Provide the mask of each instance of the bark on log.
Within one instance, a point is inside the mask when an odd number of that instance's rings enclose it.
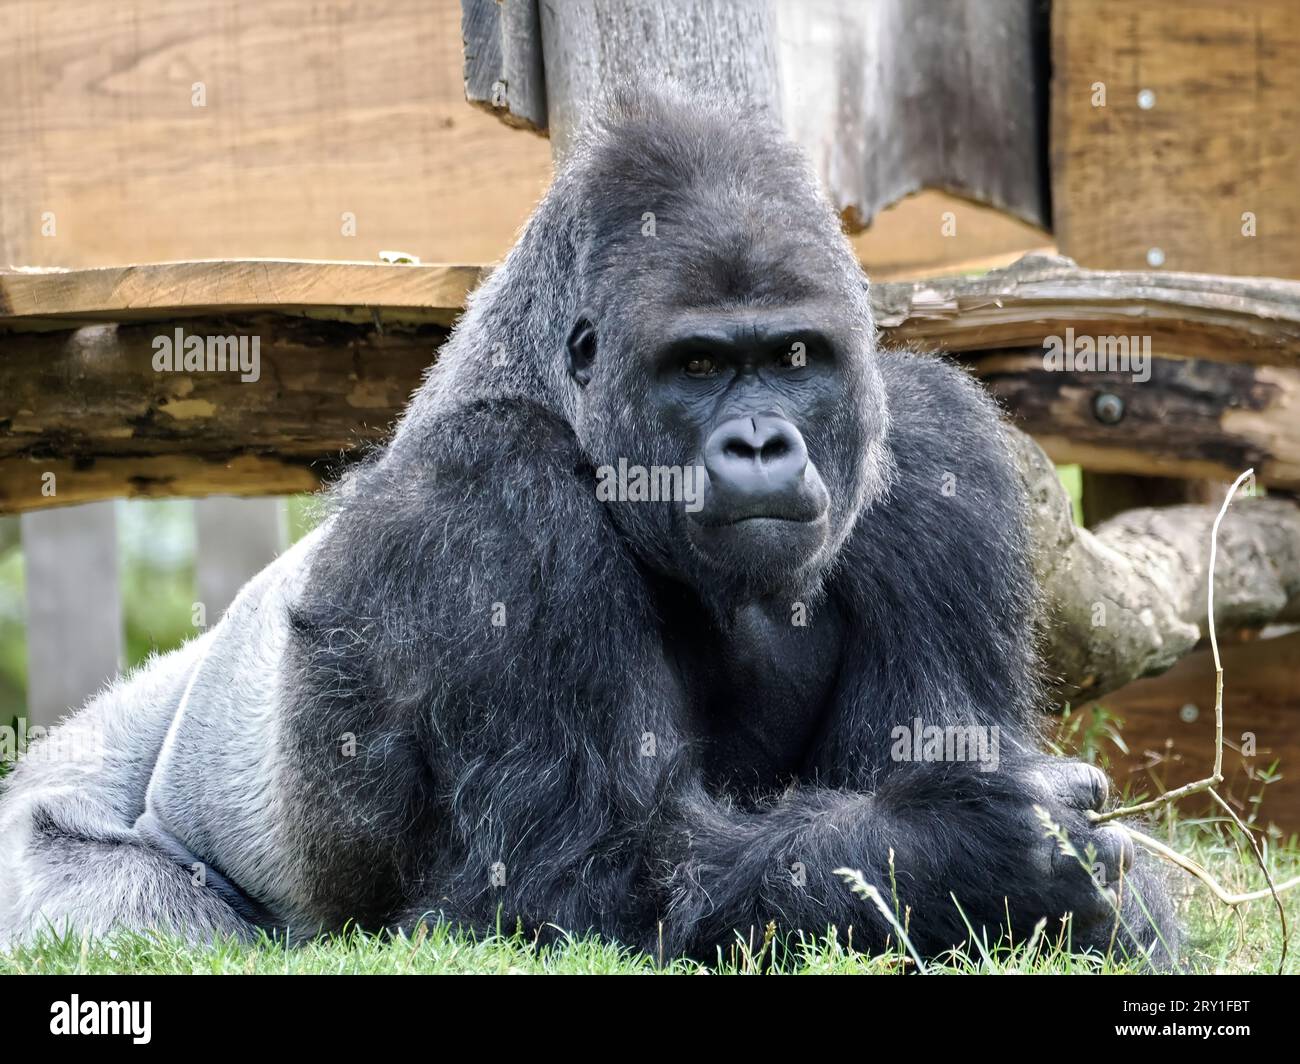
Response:
[[[385,437],[448,333],[436,324],[398,329],[264,314],[85,327],[74,331],[28,333],[0,344],[0,510],[25,510],[123,495],[279,494],[314,490],[321,480]],[[258,345],[257,380],[244,382],[237,371],[159,372],[153,368],[156,338],[173,338],[178,328],[185,337],[219,337]]]
[[[131,494],[277,493],[311,489],[318,475],[381,434],[404,404],[484,269],[471,266],[397,266],[338,262],[232,261],[131,266],[88,270],[0,272],[0,512]],[[1081,271],[1065,260],[1036,257],[978,278],[873,285],[872,296],[884,342],[961,351],[1005,390],[1008,408],[1060,458],[1103,468],[1194,477],[1229,476],[1253,463],[1268,486],[1300,491],[1300,436],[1296,429],[1296,382],[1300,364],[1300,283],[1193,275]],[[1188,351],[1220,361],[1216,366],[1158,362],[1153,379],[1141,385],[1092,373],[1054,373],[1041,368],[1043,337],[1067,333],[1154,331],[1156,356]],[[151,366],[152,342],[180,326],[188,336],[258,335],[265,370],[256,384],[229,373],[156,373]],[[1127,413],[1116,426],[1090,422],[1092,396],[1103,381],[1123,391]],[[1272,360],[1290,369],[1229,365],[1251,359]],[[41,492],[46,472],[56,473],[59,496]]]
[[[1062,703],[1095,698],[1138,678],[1164,672],[1208,635],[1206,611],[1210,534],[1218,506],[1182,506],[1128,511],[1091,531],[1074,525],[1069,502],[1050,459],[1028,435],[1012,429],[1029,493],[1036,568],[1044,593],[1044,657],[1051,665],[1054,697]],[[1257,628],[1275,622],[1300,621],[1300,507],[1288,499],[1237,498],[1220,526],[1215,588],[1215,624],[1220,633],[1236,628]]]
[[[943,189],[996,206],[1044,228],[1048,225],[1046,147],[1048,52],[1046,8],[1035,0],[886,0],[847,5],[837,0],[584,0],[540,4],[533,0],[463,0],[467,96],[513,124],[549,127],[556,155],[563,155],[575,130],[609,87],[630,78],[663,77],[703,94],[739,98],[780,117],[791,135],[807,150],[833,200],[853,229],[865,226],[880,209],[923,187]],[[517,27],[538,25],[544,78]]]
[[[971,368],[1011,412],[1017,425],[1034,437],[1056,463],[1080,465],[1091,472],[1139,474],[1151,484],[1156,477],[1232,481],[1243,468],[1255,468],[1260,483],[1300,492],[1300,369],[1155,357],[1146,360],[1147,379],[1135,379],[1131,372],[1046,371],[1041,353],[979,353],[971,357]]]
[[[1175,272],[1088,270],[1061,256],[1029,255],[1009,267],[974,278],[950,278],[872,286],[877,323],[892,341],[959,352],[1021,347],[1042,350],[1045,336],[1064,337],[1068,328],[1080,336],[1101,337],[1150,336],[1153,348],[1161,356],[1300,368],[1300,281]]]

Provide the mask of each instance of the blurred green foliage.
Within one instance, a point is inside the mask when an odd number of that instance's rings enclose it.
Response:
[[[1061,482],[1072,502],[1075,525],[1083,526],[1082,489],[1082,468],[1077,465],[1057,465],[1056,469]]]

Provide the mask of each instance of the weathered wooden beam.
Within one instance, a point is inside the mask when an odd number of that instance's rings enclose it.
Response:
[[[496,115],[509,125],[543,133],[547,126],[547,103],[542,54],[542,41],[537,0],[462,0],[462,34],[464,45],[465,95],[470,102]]]
[[[310,491],[343,463],[384,438],[447,334],[437,324],[409,325],[402,329],[263,314],[90,326],[72,331],[0,334],[0,511],[24,510],[120,495],[266,494]],[[256,345],[255,381],[237,369],[195,372],[155,370],[156,342],[162,337],[175,349],[178,331],[182,341],[213,338],[237,350],[241,339],[249,355]]]
[[[321,477],[385,436],[484,269],[472,266],[394,266],[348,263],[222,262],[170,264],[81,271],[0,273],[0,511],[22,510],[120,495],[279,493],[312,489]],[[1300,435],[1294,427],[1300,347],[1300,283],[1197,275],[1108,273],[1081,270],[1062,260],[1037,257],[980,277],[872,286],[873,301],[885,341],[965,353],[1056,456],[1101,468],[1192,477],[1235,475],[1238,465],[1256,464],[1264,484],[1300,487]],[[1150,381],[1138,384],[1121,375],[1043,371],[1043,340],[1072,328],[1083,334],[1152,335],[1157,361]],[[259,346],[257,380],[229,371],[157,372],[155,346],[177,334]],[[1126,412],[1116,426],[1097,422],[1089,404],[1101,387],[1117,391]],[[1162,358],[1183,353],[1221,361],[1216,366]],[[46,472],[55,474],[56,494],[48,494]]]
[[[1300,367],[1300,281],[1153,271],[1090,271],[1058,256],[1029,255],[1008,267],[980,275],[872,285],[876,320],[889,341],[960,351],[1042,346],[1044,338],[1072,328],[1081,335],[1152,336],[1153,345],[1167,356]],[[0,270],[0,332],[69,328],[89,322],[154,321],[232,313],[268,312],[383,325],[450,324],[463,309],[467,295],[491,269],[480,265],[408,265],[288,260],[232,260],[139,265],[81,270]]]
[[[48,269],[0,270],[0,332],[66,329],[93,322],[165,321],[177,317],[266,312],[342,321],[449,325],[462,310],[467,296],[487,272],[486,267],[466,265],[396,265],[358,262],[254,259],[161,263],[72,270]]]
[[[467,97],[517,126],[548,127],[557,155],[564,155],[583,121],[611,87],[660,77],[699,94],[739,99],[773,114],[804,147],[836,206],[853,229],[868,224],[880,209],[921,188],[942,188],[1004,209],[1043,228],[1048,225],[1046,163],[1048,55],[1046,8],[1035,0],[881,0],[852,4],[831,0],[584,0],[537,4],[535,0],[463,0]]]
[[[1004,403],[1019,427],[1033,436],[1055,462],[1080,465],[1097,472],[1231,481],[1246,467],[1254,467],[1261,483],[1300,492],[1300,369],[1155,357],[1146,362],[1147,379],[1136,379],[1132,373],[1045,370],[1042,353],[1010,352],[975,353],[971,358],[972,369]]]
[[[1046,336],[1065,338],[1067,328],[1082,336],[1150,337],[1153,348],[1170,357],[1300,367],[1300,281],[1173,272],[1085,270],[1064,257],[1031,255],[1006,268],[974,278],[955,278],[872,286],[877,322],[891,341],[964,352],[1019,347],[1042,349]]]

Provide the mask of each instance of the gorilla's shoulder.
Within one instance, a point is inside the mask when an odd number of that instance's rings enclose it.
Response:
[[[460,467],[481,476],[488,466],[523,462],[533,466],[550,456],[562,457],[566,462],[576,459],[581,451],[571,426],[560,416],[535,401],[520,397],[481,397],[436,410],[420,410],[400,430],[384,460],[391,467],[418,466],[448,472]]]
[[[341,495],[331,527],[314,560],[310,579],[318,593],[313,596],[329,613],[346,601],[372,612],[377,601],[392,607],[413,597],[439,601],[454,613],[460,598],[479,593],[482,584],[515,589],[528,586],[540,568],[569,562],[569,543],[582,541],[592,553],[612,540],[602,506],[596,497],[588,462],[567,422],[541,405],[524,399],[488,397],[418,410],[419,423],[406,422],[388,450],[357,474]],[[430,594],[429,584],[435,573],[438,593]]]
[[[1013,473],[1013,456],[1008,444],[1002,413],[985,388],[964,369],[943,357],[907,350],[881,350],[877,362],[883,380],[890,417],[890,448],[901,473],[914,472],[929,474],[937,470],[949,470],[958,475],[965,472],[1001,481],[1004,474]]]
[[[942,572],[960,581],[988,566],[1010,565],[1020,570],[1026,513],[1024,486],[1001,414],[990,394],[961,367],[939,357],[904,350],[880,352],[878,363],[889,409],[888,447],[893,467],[890,489],[862,529],[891,527],[891,542],[909,543],[908,552],[927,559],[928,579],[937,580]]]

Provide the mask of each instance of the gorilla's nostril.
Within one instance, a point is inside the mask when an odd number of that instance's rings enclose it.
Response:
[[[799,494],[808,462],[806,449],[798,430],[793,424],[777,415],[762,414],[728,419],[715,428],[705,445],[704,463],[718,498],[730,500],[729,506],[745,500],[757,507],[783,506]]]

